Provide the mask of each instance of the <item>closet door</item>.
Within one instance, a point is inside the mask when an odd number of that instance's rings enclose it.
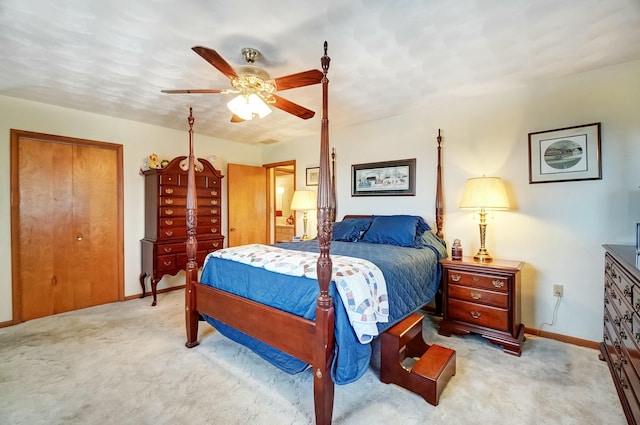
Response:
[[[89,146],[28,137],[17,137],[17,146],[17,175],[19,199],[16,212],[12,210],[12,217],[17,219],[13,226],[12,247],[14,273],[14,321],[21,321],[114,301],[122,298],[122,242],[119,212],[119,175],[120,159],[117,149]]]

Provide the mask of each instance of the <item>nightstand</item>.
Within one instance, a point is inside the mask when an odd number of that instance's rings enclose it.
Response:
[[[520,307],[520,273],[525,263],[516,261],[494,259],[490,262],[479,262],[470,257],[463,257],[463,260],[440,260],[443,267],[442,287],[443,299],[443,318],[440,322],[438,332],[442,335],[449,336],[453,333],[463,335],[474,333],[480,334],[494,344],[502,345],[505,353],[521,356],[521,346],[524,340],[524,327],[521,322]]]

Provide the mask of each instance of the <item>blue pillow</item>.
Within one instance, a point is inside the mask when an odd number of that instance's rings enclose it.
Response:
[[[398,215],[390,216],[374,216],[373,221],[371,225],[362,238],[363,242],[394,245],[398,246],[407,247],[422,248],[424,244],[422,236],[425,231],[430,230],[429,226],[420,216]]]
[[[332,232],[332,240],[337,241],[356,242],[369,227],[372,222],[372,218],[347,218],[340,222],[333,223]]]

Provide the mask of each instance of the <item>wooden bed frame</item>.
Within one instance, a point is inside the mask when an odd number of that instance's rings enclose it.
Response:
[[[331,424],[334,395],[334,385],[330,372],[334,354],[334,314],[333,301],[329,291],[332,269],[332,261],[329,255],[332,232],[332,224],[335,219],[335,191],[329,157],[328,114],[328,81],[327,76],[330,60],[325,42],[321,63],[324,75],[322,79],[322,107],[320,165],[318,191],[318,240],[320,253],[317,265],[318,282],[320,294],[317,301],[315,322],[211,287],[198,282],[198,265],[196,261],[197,244],[196,233],[197,214],[193,144],[193,115],[189,115],[189,136],[187,216],[188,239],[186,243],[188,261],[186,269],[185,310],[187,340],[186,346],[190,348],[197,345],[198,324],[201,312],[313,366],[314,394],[316,424],[321,425]],[[437,234],[442,238],[443,210],[440,163],[440,146],[441,138],[438,134],[438,154],[436,204],[436,218]]]

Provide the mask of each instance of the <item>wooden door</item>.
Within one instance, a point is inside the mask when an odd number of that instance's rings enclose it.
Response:
[[[76,139],[72,139],[12,130],[12,189],[14,201],[12,208],[12,246],[14,322],[18,322],[122,299],[123,288],[122,183],[121,173],[122,149],[121,145],[91,143],[86,146]]]
[[[267,192],[268,188],[267,175],[267,169],[263,167],[252,166],[229,163],[227,172],[228,189],[227,193],[228,211],[228,247],[254,243],[266,244],[268,240],[267,216]]]

